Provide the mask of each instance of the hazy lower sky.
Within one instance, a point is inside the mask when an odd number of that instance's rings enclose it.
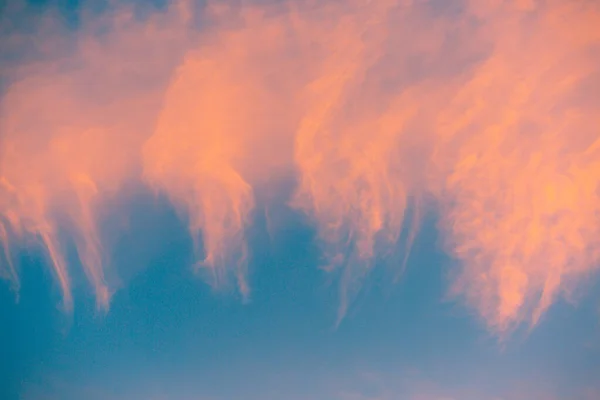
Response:
[[[67,400],[600,400],[600,3],[594,0],[402,0],[46,1],[4,0],[0,12],[0,399]]]

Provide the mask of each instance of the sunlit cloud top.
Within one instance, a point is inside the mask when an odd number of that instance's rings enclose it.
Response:
[[[100,225],[116,198],[124,198],[138,184],[169,200],[189,226],[197,257],[196,270],[216,289],[235,289],[246,299],[252,298],[252,288],[247,263],[250,245],[246,234],[254,219],[259,191],[286,178],[296,186],[286,205],[305,214],[317,229],[325,266],[340,284],[340,314],[342,318],[373,268],[384,264],[400,275],[422,219],[429,214],[439,220],[440,246],[454,259],[448,291],[477,313],[492,332],[504,335],[524,322],[533,327],[559,297],[576,301],[587,280],[600,266],[600,5],[595,1],[524,0],[490,1],[424,1],[386,0],[363,1],[199,2],[180,0],[162,6],[115,4],[102,11],[83,5],[75,27],[64,23],[53,9],[31,18],[36,28],[22,30],[16,23],[4,28],[0,114],[0,273],[18,293],[20,273],[13,248],[40,244],[44,249],[67,310],[73,308],[73,265],[67,262],[66,250],[72,242],[100,309],[107,310],[117,285],[108,278],[112,252]],[[27,15],[27,5],[19,4],[4,9],[6,22]]]

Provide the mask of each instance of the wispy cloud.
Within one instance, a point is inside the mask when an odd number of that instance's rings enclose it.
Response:
[[[354,0],[349,2],[201,3],[180,0],[160,9],[119,5],[97,16],[83,8],[77,30],[61,27],[51,11],[41,19],[48,22],[32,33],[13,25],[5,42],[17,56],[3,62],[2,74],[11,83],[3,90],[0,117],[0,237],[7,262],[1,275],[19,284],[7,243],[36,236],[47,250],[67,308],[72,308],[71,279],[61,234],[70,233],[100,308],[108,308],[112,288],[104,273],[110,258],[98,226],[110,198],[126,191],[131,180],[141,182],[166,195],[188,220],[202,269],[217,288],[234,282],[241,293],[248,297],[246,228],[252,223],[256,187],[293,169],[298,184],[290,204],[310,216],[317,227],[330,268],[341,273],[341,317],[377,259],[392,260],[401,240],[411,244],[424,211],[437,213],[445,248],[457,261],[451,293],[464,297],[494,332],[506,333],[525,320],[533,326],[559,295],[571,296],[576,286],[598,268],[600,257],[600,83],[600,7],[593,1],[449,1]],[[25,55],[14,43],[35,42],[35,50]]]

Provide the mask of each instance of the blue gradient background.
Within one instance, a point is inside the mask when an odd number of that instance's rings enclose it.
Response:
[[[42,268],[43,255],[35,252],[21,253],[22,289],[17,304],[7,285],[2,285],[0,323],[5,328],[0,331],[2,398],[46,399],[357,399],[414,398],[421,392],[458,399],[482,398],[533,399],[541,398],[585,398],[597,388],[600,371],[600,329],[597,316],[598,292],[576,307],[558,302],[531,333],[519,332],[502,344],[489,335],[461,303],[446,299],[446,275],[452,263],[436,250],[435,220],[427,220],[412,250],[407,270],[396,285],[382,267],[370,280],[345,319],[336,328],[337,288],[328,275],[317,268],[321,259],[313,231],[302,216],[282,207],[268,210],[287,224],[269,236],[264,213],[258,210],[250,233],[252,300],[245,304],[233,295],[216,294],[191,272],[192,250],[186,227],[166,202],[146,196],[140,196],[130,210],[129,229],[121,238],[114,254],[113,267],[130,272],[132,263],[141,266],[122,289],[116,292],[107,316],[97,312],[89,291],[82,285],[75,289],[75,312],[69,317],[56,308],[61,298],[46,269]]]

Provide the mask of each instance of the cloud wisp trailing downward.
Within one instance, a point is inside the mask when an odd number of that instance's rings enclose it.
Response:
[[[25,234],[38,237],[46,249],[62,292],[65,308],[71,308],[71,284],[61,231],[67,230],[75,240],[76,248],[86,273],[96,292],[99,307],[108,308],[110,289],[104,277],[106,251],[102,246],[98,224],[103,201],[119,192],[125,182],[136,178],[139,151],[148,130],[152,129],[155,110],[160,103],[160,80],[172,57],[165,42],[178,39],[171,34],[172,22],[162,28],[169,16],[159,16],[149,20],[146,26],[137,22],[131,10],[121,9],[113,15],[91,20],[80,33],[70,34],[51,26],[39,30],[44,39],[32,40],[32,54],[25,54],[31,61],[14,67],[11,76],[13,83],[3,93],[1,110],[0,163],[2,209],[1,213],[3,226],[17,237]]]
[[[446,242],[463,267],[454,289],[466,295],[491,325],[499,329],[507,329],[513,322],[528,318],[533,325],[560,293],[571,296],[577,282],[598,267],[600,252],[599,232],[600,178],[598,145],[600,136],[598,115],[599,99],[593,88],[599,84],[598,30],[599,10],[596,4],[589,2],[516,2],[493,4],[472,11],[486,22],[480,34],[493,39],[494,49],[461,84],[437,119],[436,153],[444,160],[446,172],[437,194]]]
[[[19,285],[8,243],[37,236],[49,254],[66,306],[71,307],[71,282],[63,235],[74,237],[76,248],[100,307],[107,308],[112,289],[105,276],[109,255],[98,227],[107,199],[126,192],[129,182],[138,181],[165,195],[188,221],[202,269],[216,288],[233,284],[248,297],[246,228],[251,224],[257,187],[293,170],[297,187],[289,203],[314,221],[330,270],[340,272],[342,316],[370,270],[380,261],[393,260],[402,239],[410,245],[424,211],[436,213],[445,250],[456,259],[451,290],[479,313],[491,330],[503,333],[526,321],[534,325],[560,294],[573,298],[576,286],[597,269],[600,261],[600,30],[600,7],[592,1],[407,1],[401,0],[304,2],[197,3],[180,0],[160,9],[122,5],[100,15],[82,11],[79,27],[70,30],[57,25],[50,12],[39,31],[26,33],[13,28],[4,46],[33,39],[37,52],[2,61],[9,84],[3,89],[0,113],[0,233],[6,261],[1,274]]]

